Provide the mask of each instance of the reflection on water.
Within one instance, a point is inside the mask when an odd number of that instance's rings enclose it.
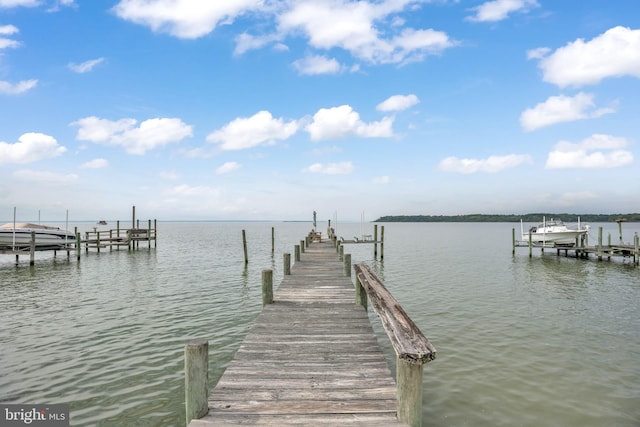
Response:
[[[640,317],[637,307],[640,298],[640,270],[623,261],[600,262],[558,257],[553,252],[529,258],[527,248],[511,256],[511,224],[423,224],[385,224],[384,260],[374,259],[372,245],[348,245],[353,262],[368,262],[438,350],[438,359],[425,366],[424,419],[431,426],[604,426],[636,426],[640,424]],[[23,262],[17,269],[13,257],[0,257],[0,401],[10,403],[71,403],[73,425],[128,426],[183,426],[183,344],[201,336],[209,340],[211,382],[218,380],[261,308],[261,270],[272,268],[276,287],[282,279],[282,253],[292,251],[310,229],[306,223],[159,223],[158,248],[130,253],[124,250],[83,255],[79,263],[60,254],[55,259],[39,255],[34,268]],[[390,364],[394,368],[393,351],[374,313],[369,313]],[[341,224],[338,233],[347,237],[360,234],[360,224]],[[246,230],[250,263],[244,264],[241,231]],[[276,231],[275,249],[271,251],[271,227]]]

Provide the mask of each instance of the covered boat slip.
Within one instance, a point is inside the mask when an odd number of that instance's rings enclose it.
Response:
[[[198,414],[196,401],[189,393],[207,374],[191,370],[190,353],[198,347],[185,347],[187,422],[190,427],[238,425],[299,426],[365,425],[370,426],[420,425],[422,414],[422,365],[435,357],[435,350],[404,312],[394,320],[386,320],[386,314],[379,315],[390,337],[398,358],[398,387],[394,380],[367,315],[367,293],[376,311],[399,306],[385,291],[378,293],[370,279],[356,265],[356,287],[351,280],[350,254],[345,254],[341,260],[334,241],[314,242],[307,241],[308,246],[300,255],[296,244],[296,261],[287,275],[287,254],[285,254],[285,275],[274,296],[267,291],[266,304],[235,355]],[[405,341],[394,334],[404,334],[411,337]]]

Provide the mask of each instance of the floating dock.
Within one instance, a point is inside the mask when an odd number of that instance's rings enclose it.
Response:
[[[356,273],[355,287],[351,280],[351,254],[343,254],[335,239],[322,241],[313,236],[295,247],[295,264],[290,266],[290,254],[284,254],[284,277],[274,296],[270,282],[271,270],[263,271],[263,309],[231,362],[208,397],[202,395],[207,388],[202,382],[208,375],[201,370],[206,368],[207,343],[202,340],[193,341],[185,347],[186,402],[187,422],[190,427],[241,425],[285,426],[290,425],[364,425],[368,426],[421,425],[422,403],[422,365],[435,358],[435,349],[383,287],[366,267],[354,266]],[[389,335],[397,357],[397,385],[381,350],[367,314],[367,299],[371,302]]]

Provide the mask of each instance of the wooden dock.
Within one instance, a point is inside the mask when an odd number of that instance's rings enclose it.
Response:
[[[347,425],[384,426],[407,425],[398,420],[397,387],[369,320],[366,309],[366,297],[363,305],[356,305],[356,290],[350,278],[351,273],[350,254],[341,259],[333,241],[311,242],[307,239],[308,247],[301,250],[296,246],[296,260],[288,275],[286,264],[284,280],[277,289],[272,303],[266,304],[231,362],[208,398],[208,414],[201,418],[190,420],[189,427],[240,425],[284,426],[289,425],[309,426],[316,425],[328,426]],[[419,358],[419,394],[421,418],[422,379],[422,364],[435,357],[435,350],[421,334],[423,346]],[[187,397],[187,414],[190,405]],[[190,381],[187,367],[187,383]]]
[[[640,241],[637,234],[633,236],[633,243],[622,243],[622,236],[619,243],[612,243],[610,234],[608,237],[607,244],[603,243],[603,232],[602,227],[598,227],[597,245],[588,245],[576,240],[575,244],[563,245],[559,245],[551,243],[544,244],[527,241],[520,241],[515,239],[515,229],[512,229],[512,255],[517,247],[525,247],[529,248],[529,257],[532,257],[533,248],[539,248],[543,254],[545,250],[554,250],[559,257],[564,252],[565,257],[569,257],[570,251],[574,258],[588,259],[592,256],[599,261],[606,259],[610,260],[613,258],[629,258],[635,267],[640,265]]]

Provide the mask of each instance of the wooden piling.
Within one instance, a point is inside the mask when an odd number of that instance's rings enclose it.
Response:
[[[356,304],[363,306],[364,310],[368,312],[367,294],[360,279],[360,276],[356,274],[355,278],[356,298]]]
[[[289,253],[284,253],[283,256],[283,273],[285,276],[291,274],[291,254]]]
[[[377,259],[378,245],[377,240],[378,242],[378,225],[376,224],[374,224],[374,259]]]
[[[262,297],[263,307],[268,304],[273,303],[273,271],[269,269],[263,269],[262,272]]]
[[[244,255],[244,259],[245,265],[248,264],[248,256],[247,245],[246,236],[246,232],[243,228],[242,232],[242,236]]]
[[[380,257],[381,261],[384,257],[384,226],[381,226],[381,236],[380,253],[381,253]]]
[[[76,254],[77,261],[80,261],[81,255],[81,235],[79,231],[77,231],[77,227],[76,226],[75,232],[76,240],[75,244]]]
[[[300,251],[300,245],[294,245],[294,260],[295,262],[299,262],[301,258]]]
[[[30,252],[30,264],[32,267],[35,263],[35,250],[36,246],[35,241],[35,231],[31,231],[31,235]]]
[[[348,254],[344,254],[344,258],[343,265],[345,276],[350,277],[351,277],[351,254],[347,253]]]
[[[397,356],[396,362],[397,397],[398,409],[398,419],[413,427],[418,427],[422,426],[422,422],[423,374],[423,364],[402,359]]]
[[[203,417],[208,413],[208,341],[202,339],[190,341],[185,347],[185,398],[186,424],[188,425],[191,420]]]
[[[603,229],[600,225],[600,227],[598,227],[598,236],[597,255],[598,261],[602,261],[603,256],[602,247],[602,239]]]

